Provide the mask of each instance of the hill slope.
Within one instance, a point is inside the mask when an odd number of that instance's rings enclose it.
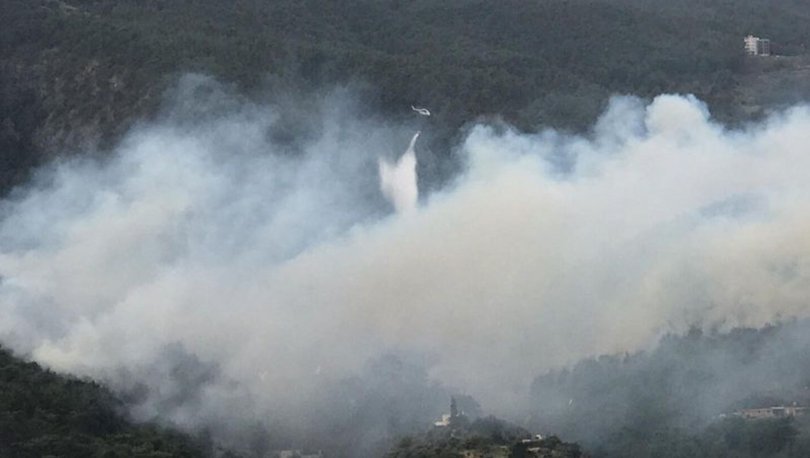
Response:
[[[605,356],[581,361],[569,369],[550,372],[536,378],[532,387],[534,427],[541,431],[552,431],[600,452],[594,456],[616,457],[633,456],[806,456],[810,450],[810,417],[780,418],[748,422],[732,414],[740,409],[793,405],[806,406],[810,403],[809,322],[805,320],[757,329],[735,329],[729,332],[704,333],[696,330],[684,336],[668,336],[653,351],[621,356]]]
[[[130,456],[149,457],[191,457],[208,456],[207,448],[187,437],[152,425],[134,425],[127,420],[121,404],[109,391],[95,383],[59,375],[42,369],[35,363],[25,363],[0,347],[0,457],[38,457],[49,456],[72,457],[126,457]]]
[[[459,125],[481,115],[498,114],[527,129],[541,124],[580,128],[588,125],[611,93],[630,93],[647,96],[663,92],[691,92],[710,102],[717,112],[729,119],[746,114],[736,106],[742,58],[741,37],[750,32],[772,37],[775,50],[790,54],[803,53],[810,36],[803,24],[810,15],[810,5],[795,0],[773,8],[767,0],[677,1],[605,0],[488,1],[368,0],[242,0],[226,3],[209,0],[164,1],[160,0],[0,0],[0,159],[3,165],[0,181],[5,186],[24,180],[26,170],[59,151],[109,144],[138,117],[151,115],[160,104],[160,93],[180,72],[206,72],[249,91],[260,89],[269,94],[304,92],[333,84],[363,83],[362,96],[372,108],[400,114],[413,103],[430,105],[446,141]]]

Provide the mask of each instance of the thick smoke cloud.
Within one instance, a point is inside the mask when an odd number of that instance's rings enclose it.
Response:
[[[516,414],[535,374],[589,355],[649,347],[664,333],[695,326],[761,325],[783,316],[806,316],[810,269],[810,180],[810,111],[800,107],[739,130],[728,130],[710,120],[706,107],[692,97],[664,95],[647,104],[632,98],[616,98],[588,136],[548,131],[526,136],[503,126],[474,125],[458,151],[467,167],[446,189],[426,197],[416,211],[391,215],[378,190],[376,157],[402,152],[414,128],[353,115],[351,105],[338,95],[302,115],[307,127],[298,141],[282,141],[277,131],[290,120],[277,108],[238,103],[214,89],[201,104],[193,83],[162,121],[134,129],[107,160],[64,160],[42,171],[36,181],[3,203],[0,230],[0,341],[53,368],[107,380],[122,391],[139,392],[140,417],[157,416],[190,427],[241,418],[246,424],[271,418],[287,429],[306,428],[307,418],[328,416],[316,403],[334,393],[327,388],[368,370],[368,363],[385,354],[407,355],[429,369],[422,377],[473,395],[495,414]],[[445,389],[434,386],[428,399],[441,399]],[[172,358],[190,366],[178,376]],[[200,394],[181,393],[188,386],[199,386]]]

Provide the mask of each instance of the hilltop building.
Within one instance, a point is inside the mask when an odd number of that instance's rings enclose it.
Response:
[[[441,414],[441,419],[434,422],[434,426],[439,427],[446,427],[450,425],[451,415],[449,414]]]
[[[460,420],[462,421],[466,420],[466,418],[463,411],[460,412],[458,409],[455,397],[451,397],[450,410],[450,414],[442,414],[441,418],[434,422],[434,426],[439,427],[446,427],[450,426],[457,425]]]
[[[748,35],[744,40],[746,54],[753,56],[771,56],[771,51],[770,40],[753,36],[754,35]]]

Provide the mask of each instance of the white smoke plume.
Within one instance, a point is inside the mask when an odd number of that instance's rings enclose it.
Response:
[[[711,122],[706,107],[692,97],[665,95],[646,105],[633,98],[615,98],[590,135],[580,136],[547,131],[532,136],[485,125],[473,127],[459,149],[468,165],[452,186],[431,196],[406,218],[379,212],[374,165],[375,153],[391,146],[396,133],[384,124],[356,121],[328,103],[318,112],[318,131],[301,141],[295,156],[266,134],[282,116],[272,108],[250,106],[188,124],[170,119],[134,130],[107,161],[74,160],[55,164],[34,183],[3,203],[0,230],[0,341],[55,369],[101,378],[127,391],[139,383],[151,388],[138,414],[163,416],[191,427],[211,418],[272,418],[293,430],[328,384],[360,372],[367,361],[389,351],[423,355],[431,378],[472,394],[490,411],[507,415],[520,402],[537,372],[595,354],[638,349],[653,344],[661,334],[699,324],[710,326],[757,325],[785,316],[807,316],[810,280],[810,110],[801,106],[735,131]],[[190,353],[201,367],[190,382],[205,384],[204,395],[188,401],[160,361]],[[407,195],[396,208],[415,206],[415,175],[407,175]],[[164,413],[154,393],[170,394],[179,408]]]
[[[418,201],[418,189],[416,168],[417,162],[414,146],[421,132],[416,132],[412,138],[408,147],[404,154],[393,164],[388,163],[383,157],[379,159],[380,190],[389,202],[393,205],[397,212],[407,212],[415,209]]]

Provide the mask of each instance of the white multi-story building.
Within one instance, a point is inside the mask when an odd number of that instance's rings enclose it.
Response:
[[[770,40],[749,35],[744,38],[745,50],[748,55],[757,56],[769,56],[771,53],[770,44]]]

